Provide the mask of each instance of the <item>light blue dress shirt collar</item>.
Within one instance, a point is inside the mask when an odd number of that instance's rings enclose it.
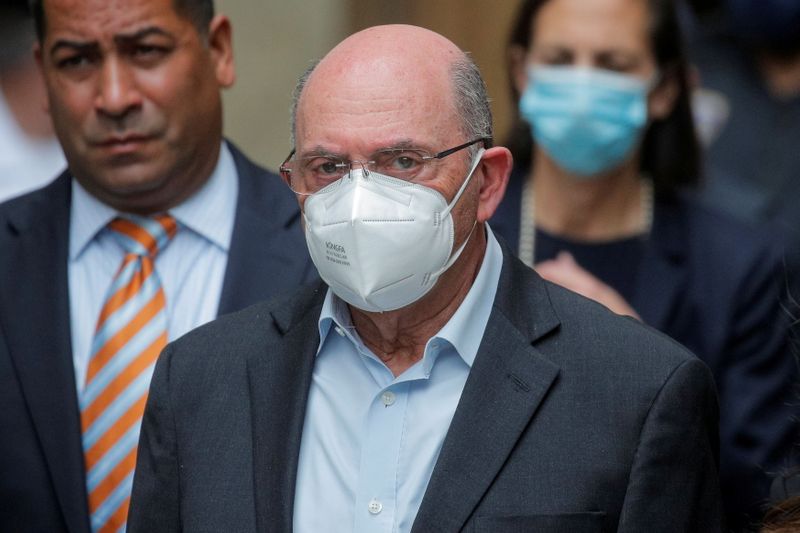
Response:
[[[478,351],[492,308],[502,266],[502,251],[488,224],[485,224],[487,245],[479,272],[465,298],[454,314],[441,330],[428,341],[424,352],[421,369],[425,377],[429,377],[435,362],[435,357],[441,350],[430,350],[432,343],[443,341],[449,343],[456,351],[465,364],[471,368]],[[347,336],[359,352],[372,358],[377,359],[363,343],[353,325],[348,305],[328,288],[318,323],[320,338],[320,342],[317,354],[321,351],[326,339],[332,328],[336,328]]]
[[[238,188],[229,186],[238,179],[235,163],[226,143],[222,142],[218,161],[208,181],[194,194],[179,205],[169,211],[182,228],[188,228],[212,243],[224,252],[228,253],[235,217]],[[73,179],[70,229],[69,256],[70,261],[76,260],[86,249],[89,244],[102,229],[120,213],[116,210],[105,204],[90,194],[77,180]]]

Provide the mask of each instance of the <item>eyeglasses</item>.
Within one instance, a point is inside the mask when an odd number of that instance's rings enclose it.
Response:
[[[443,151],[433,154],[423,150],[412,148],[394,148],[377,151],[369,160],[345,160],[331,155],[316,155],[294,159],[295,151],[294,149],[280,166],[280,174],[294,193],[302,195],[311,195],[321,192],[329,192],[335,189],[334,185],[350,173],[354,165],[360,165],[367,175],[374,172],[406,181],[418,183],[430,177],[424,170],[429,164],[480,142],[488,149],[491,145],[491,138],[482,137]]]

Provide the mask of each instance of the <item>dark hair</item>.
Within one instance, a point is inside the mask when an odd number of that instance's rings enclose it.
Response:
[[[214,4],[213,0],[173,0],[173,6],[176,12],[188,18],[196,27],[199,33],[204,36],[207,34],[209,25],[214,15]],[[34,19],[34,23],[37,35],[40,42],[44,40],[45,21],[45,17],[43,4],[44,0],[30,0],[30,9]]]
[[[0,7],[0,73],[7,68],[12,68],[21,62],[29,60],[31,56],[31,48],[34,38],[34,31],[26,0],[5,0]]]
[[[656,62],[664,78],[671,77],[678,83],[679,91],[672,113],[662,120],[651,123],[644,137],[642,148],[641,171],[651,177],[657,192],[670,193],[681,187],[697,185],[701,174],[700,148],[698,143],[691,111],[687,61],[680,35],[680,28],[673,0],[642,0],[648,3],[651,19],[650,39]],[[523,0],[513,24],[508,44],[507,65],[510,85],[515,111],[520,95],[515,86],[510,49],[516,46],[527,50],[532,40],[532,21],[540,9],[548,0]],[[520,117],[517,109],[506,143],[513,153],[515,162],[523,168],[529,167],[532,162],[533,143],[529,125]]]

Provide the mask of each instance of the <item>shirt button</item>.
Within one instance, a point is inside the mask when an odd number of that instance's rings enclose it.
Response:
[[[384,405],[388,407],[389,406],[393,405],[394,402],[395,404],[396,396],[393,392],[389,391],[385,391],[381,396],[381,400]]]
[[[345,333],[341,327],[337,326],[335,328],[336,333],[343,337],[345,336]]]
[[[369,513],[375,515],[379,514],[382,510],[382,503],[376,499],[374,499],[369,502],[368,509]]]

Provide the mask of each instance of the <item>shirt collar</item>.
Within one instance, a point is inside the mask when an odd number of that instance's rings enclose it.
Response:
[[[72,179],[70,222],[69,259],[73,261],[79,257],[98,233],[117,215],[117,211],[109,206],[101,202],[93,196],[76,180]]]
[[[435,340],[443,340],[450,344],[466,364],[471,368],[478,351],[493,306],[502,267],[502,251],[488,224],[485,224],[487,245],[479,272],[465,298],[454,314],[441,330],[428,341],[423,359],[424,373],[429,375],[437,357],[427,357]],[[324,301],[318,324],[320,336],[318,354],[332,328],[340,328],[341,334],[346,335],[357,349],[361,344],[353,325],[347,304],[333,293],[329,287]]]
[[[183,228],[188,228],[227,252],[229,248],[233,229],[238,193],[238,177],[235,164],[227,146],[223,141],[218,161],[208,181],[193,195],[179,205],[169,211]],[[69,256],[70,261],[77,259],[99,232],[120,213],[91,195],[77,180],[72,179],[72,198],[70,220],[70,233]]]
[[[229,249],[235,218],[238,194],[238,176],[234,160],[226,143],[222,142],[219,159],[211,176],[207,182],[198,192],[170,211],[173,216],[182,224],[213,243],[225,252]]]
[[[337,328],[342,334],[346,334],[357,348],[360,342],[350,335],[355,332],[350,313],[346,303],[335,295],[329,288],[326,293],[318,323],[320,340],[317,352],[319,354],[327,336],[330,332],[331,328]]]

